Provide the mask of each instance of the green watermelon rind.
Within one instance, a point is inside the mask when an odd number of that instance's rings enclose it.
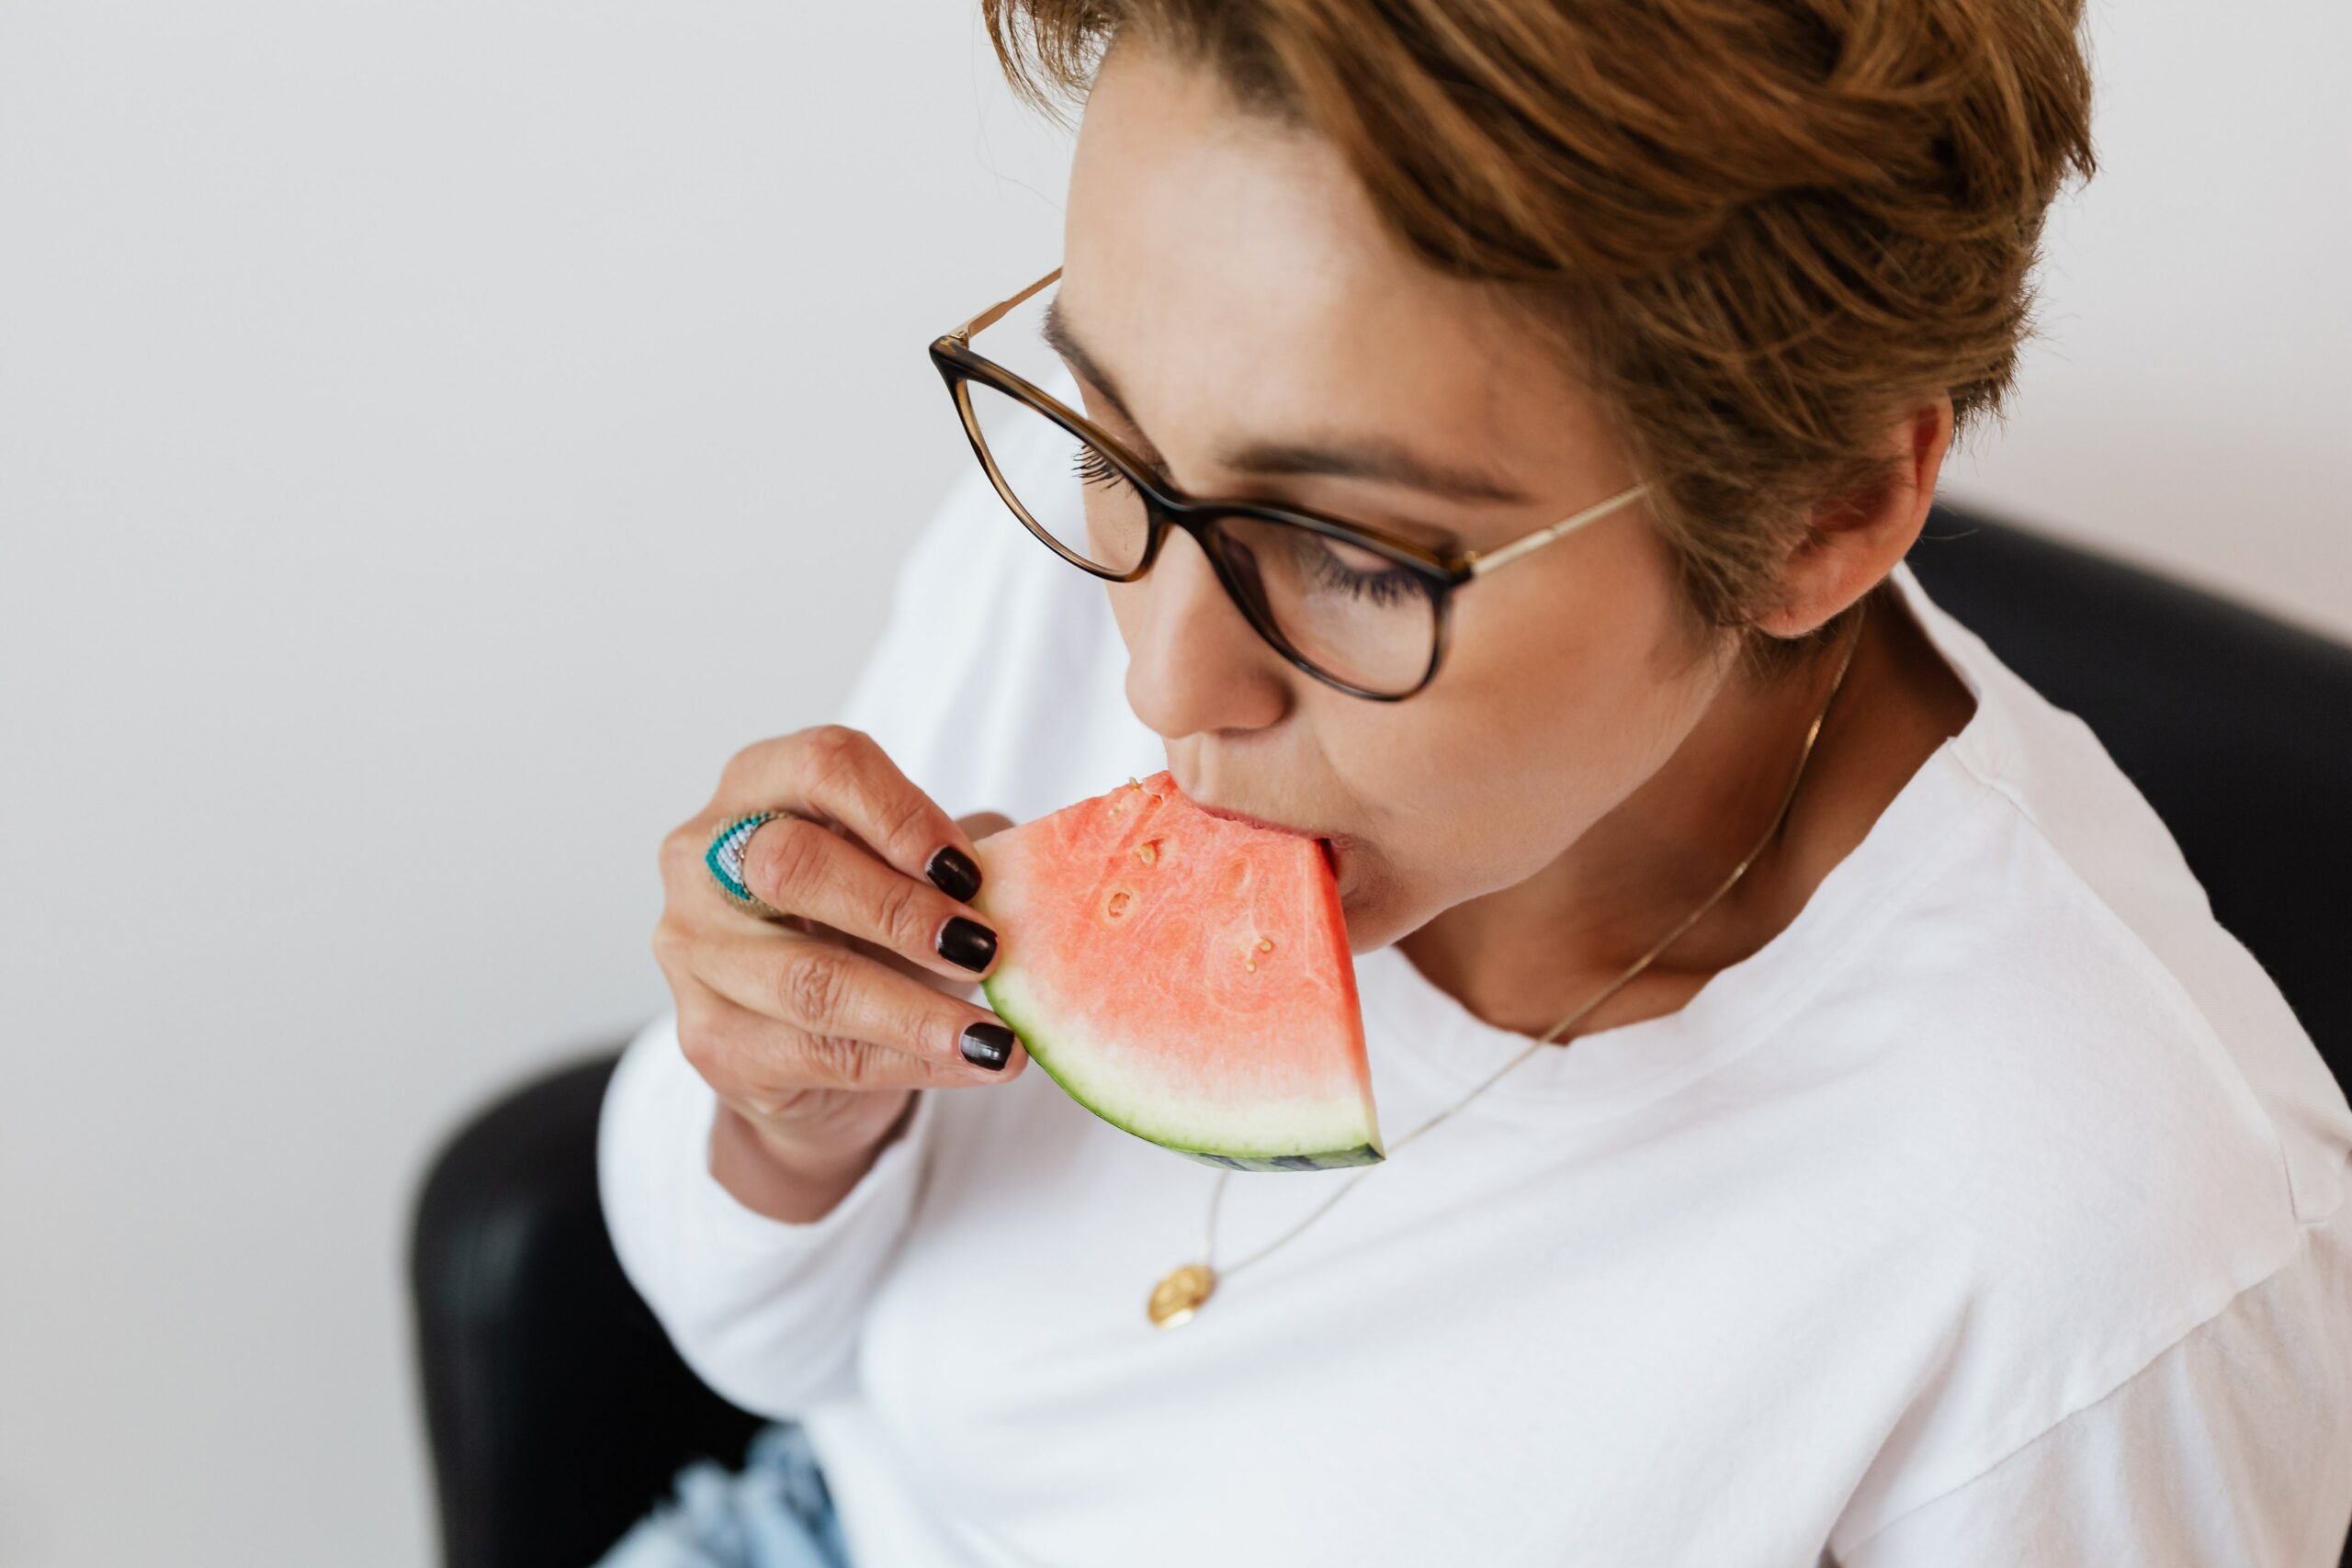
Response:
[[[1032,1057],[1063,1090],[1099,1117],[1130,1134],[1210,1166],[1249,1171],[1331,1170],[1383,1163],[1385,1152],[1372,1142],[1319,1149],[1301,1148],[1294,1138],[1285,1147],[1264,1144],[1256,1149],[1234,1150],[1227,1136],[1225,1148],[1215,1151],[1184,1141],[1180,1133],[1153,1126],[1148,1118],[1122,1112],[1101,1089],[1080,1076],[1071,1064],[1057,1063],[1057,1055],[1023,1004],[1021,969],[1008,960],[980,982],[992,1011],[1015,1033]],[[1343,1122],[1361,1121],[1361,1102],[1334,1106],[1334,1114]]]

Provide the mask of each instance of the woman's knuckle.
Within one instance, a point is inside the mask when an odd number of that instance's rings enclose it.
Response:
[[[657,854],[657,867],[663,885],[679,888],[703,871],[703,859],[712,829],[701,818],[680,825],[662,837]]]
[[[832,722],[816,726],[805,732],[804,745],[810,779],[821,783],[841,782],[854,775],[863,761],[863,752],[870,739],[861,731],[843,724]]]
[[[788,815],[765,821],[752,835],[745,852],[745,872],[750,885],[775,907],[789,910],[797,904],[821,874],[831,836],[820,824]]]
[[[910,1005],[893,1005],[885,1011],[873,1032],[884,1045],[902,1055],[924,1050],[933,1032],[933,1026],[928,1013],[919,1002]]]
[[[753,778],[762,770],[775,744],[775,738],[764,738],[746,744],[730,755],[720,770],[720,781],[722,791]]]
[[[921,1011],[909,1021],[910,1037],[928,1063],[935,1066],[944,1066],[959,1071],[970,1066],[961,1053],[961,1035],[967,1024],[965,1016],[956,1010]]]
[[[842,1013],[852,980],[850,971],[851,956],[843,951],[827,945],[807,944],[784,966],[780,980],[780,1002],[787,1017],[810,1027],[820,1027],[835,1021]]]
[[[924,888],[907,877],[893,877],[879,897],[876,912],[879,930],[894,946],[922,948],[928,945],[924,927],[931,904]]]
[[[806,1057],[809,1069],[826,1087],[844,1089],[863,1088],[873,1066],[872,1047],[865,1042],[836,1034],[820,1034],[811,1037]]]
[[[677,1026],[677,1036],[683,1056],[697,1073],[714,1083],[725,1075],[730,1052],[717,1020],[706,1011],[681,1007]]]
[[[933,835],[931,826],[932,813],[931,803],[917,791],[899,791],[876,807],[876,819],[885,844],[893,854],[910,860],[935,847],[929,841]]]

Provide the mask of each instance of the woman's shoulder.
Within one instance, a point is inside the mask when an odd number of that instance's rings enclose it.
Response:
[[[1807,1010],[1871,1018],[1870,1038],[1856,1057],[1858,1074],[1894,1098],[1881,1154],[1907,1164],[1949,1209],[1951,1235],[1984,1250],[1987,1268],[2004,1276],[2029,1269],[2046,1282],[2072,1274],[2101,1294],[2124,1287],[2150,1301],[2210,1292],[2221,1277],[2249,1284],[2291,1246],[2298,1226],[2332,1213],[2344,1199],[2343,1163],[2352,1145],[2352,1111],[2311,1041],[2259,966],[2206,912],[2161,910],[2172,928],[2156,934],[2134,919],[2160,909],[2153,899],[2136,909],[2094,882],[2015,802],[1992,798],[1975,838]]]
[[[2352,1288],[2337,1258],[2346,1250],[2352,1106],[2274,982],[2221,924],[2164,826],[2079,720],[2049,705],[2008,672],[1978,662],[1979,715],[1931,764],[1938,821],[1911,825],[1920,874],[1885,892],[1884,919],[1857,939],[1776,1041],[1804,1070],[1781,1069],[1791,1096],[1815,1102],[1814,1174],[1851,1195],[1879,1230],[1863,1250],[1910,1277],[1911,1330],[1934,1336],[1933,1369],[1860,1512],[1883,1521],[2001,1462],[2193,1341],[2222,1358],[2266,1334],[2305,1360],[2338,1365],[2352,1353]],[[2291,1323],[2263,1303],[2299,1303]]]
[[[1937,758],[1938,822],[1914,825],[1928,872],[1909,884],[1894,912],[1833,973],[1806,1013],[1815,1021],[1848,1019],[1853,1090],[1884,1115],[1854,1144],[1860,1162],[1899,1176],[1918,1196],[1943,1255],[1959,1260],[1981,1312],[2049,1345],[2095,1328],[2118,1355],[2168,1343],[2293,1256],[2307,1228],[2335,1217],[2346,1197],[2352,1105],[2273,981],[2222,925],[2164,824],[2079,718],[2049,704],[1941,612],[1927,604],[1920,618],[1979,697],[1977,713]]]

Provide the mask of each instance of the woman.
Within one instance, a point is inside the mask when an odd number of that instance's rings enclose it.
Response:
[[[2064,0],[1957,0],[1885,7],[1765,0],[1413,0],[1375,8],[1325,0],[988,0],[990,36],[1023,91],[1084,96],[1058,284],[935,348],[986,457],[922,536],[843,721],[749,746],[667,844],[656,952],[678,1005],[631,1044],[607,1098],[599,1159],[616,1248],[686,1359],[720,1393],[775,1419],[736,1492],[709,1466],[606,1561],[945,1564],[2317,1564],[2334,1561],[2352,1502],[2346,1103],[2268,978],[2223,931],[2154,815],[2092,739],[1928,599],[1905,567],[1953,434],[1994,409],[2013,369],[2041,212],[2067,174],[2088,171],[2087,83]],[[973,897],[975,838],[1164,767],[1192,798],[1333,841],[1390,1160],[1370,1170],[1221,1178],[1085,1114],[1027,1061],[971,983],[997,960]],[[992,371],[1043,342],[1064,374],[1033,397]],[[1187,530],[1204,496],[1273,507]],[[1153,1289],[1184,1262],[1208,1262],[1206,1296]]]

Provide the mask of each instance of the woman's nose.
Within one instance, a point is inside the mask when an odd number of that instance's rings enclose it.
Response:
[[[1167,739],[1223,729],[1261,728],[1276,720],[1288,705],[1288,663],[1261,637],[1228,594],[1198,541],[1182,529],[1171,529],[1150,570],[1141,580],[1112,588],[1125,599],[1123,617],[1128,629],[1127,698],[1136,716]]]

